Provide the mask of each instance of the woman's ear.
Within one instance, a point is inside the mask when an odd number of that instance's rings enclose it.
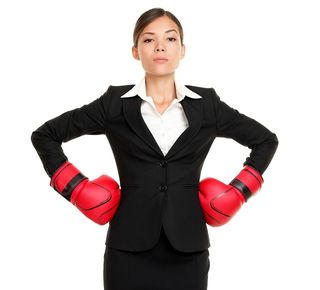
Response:
[[[132,53],[133,57],[137,60],[140,60],[139,53],[138,54],[138,49],[134,46],[132,46]]]
[[[180,59],[184,58],[185,54],[185,46],[184,43],[181,47],[181,55]]]

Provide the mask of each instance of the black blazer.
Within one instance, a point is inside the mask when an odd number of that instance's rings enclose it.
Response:
[[[205,250],[210,247],[209,235],[198,197],[198,185],[202,167],[207,154],[215,138],[220,137],[231,138],[252,150],[243,165],[250,165],[262,174],[268,166],[276,150],[278,143],[277,136],[255,120],[240,113],[220,100],[214,89],[187,85],[187,87],[203,97],[195,99],[186,96],[181,102],[190,126],[180,135],[166,155],[162,152],[143,119],[140,109],[142,100],[138,95],[130,98],[119,98],[134,86],[132,84],[123,86],[110,86],[102,96],[83,106],[66,112],[46,122],[32,133],[31,139],[49,177],[68,159],[61,148],[62,143],[85,134],[105,134],[113,151],[118,171],[122,197],[118,210],[109,224],[105,245],[119,249],[135,251],[147,250],[158,242],[162,223],[170,241],[178,250],[186,252]]]

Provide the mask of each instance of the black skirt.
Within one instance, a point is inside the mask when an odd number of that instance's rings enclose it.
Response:
[[[127,251],[106,247],[104,258],[104,272],[103,274],[105,290],[175,290],[179,289],[190,290],[207,290],[208,274],[210,266],[209,253],[208,249],[196,252],[188,253],[181,252],[172,247],[162,227],[161,236],[156,246],[146,251],[138,252]]]

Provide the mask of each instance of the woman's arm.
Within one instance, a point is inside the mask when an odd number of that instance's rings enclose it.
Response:
[[[95,222],[101,225],[105,224],[111,220],[116,212],[120,203],[121,193],[118,183],[113,179],[107,175],[103,175],[96,179],[91,181],[76,168],[73,164],[69,162],[67,157],[64,153],[61,144],[65,142],[85,134],[95,135],[102,134],[106,131],[106,108],[109,101],[108,94],[110,91],[110,86],[108,91],[99,98],[81,107],[66,112],[57,117],[46,122],[31,134],[31,140],[42,162],[45,169],[51,180],[50,185],[62,196],[78,208],[82,213]]]
[[[202,180],[199,185],[199,198],[206,222],[212,226],[220,226],[226,223],[232,218],[245,202],[261,188],[263,181],[262,175],[271,161],[274,155],[278,145],[278,141],[277,136],[261,124],[227,105],[226,103],[222,102],[216,92],[212,88],[212,96],[216,119],[216,132],[218,137],[232,138],[241,144],[250,148],[251,152],[244,163],[244,167],[236,177],[228,185],[209,177]]]
[[[44,168],[50,178],[51,178],[56,170],[68,159],[62,148],[62,142],[66,142],[82,135],[86,134],[93,135],[102,134],[105,132],[106,122],[106,111],[105,113],[106,104],[109,100],[108,96],[110,89],[110,87],[102,96],[88,104],[84,105],[81,107],[66,112],[52,119],[47,121],[32,133],[31,138],[32,143],[36,150],[42,162]]]
[[[262,175],[269,165],[275,153],[278,146],[278,139],[276,135],[264,126],[255,120],[243,114],[224,103],[216,93],[214,89],[212,89],[212,97],[214,105],[216,118],[216,124],[217,136],[220,137],[232,138],[239,143],[251,149],[251,153],[246,159],[243,165],[248,165],[256,169]]]

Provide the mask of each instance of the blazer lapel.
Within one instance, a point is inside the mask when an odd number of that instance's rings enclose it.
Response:
[[[137,94],[135,97],[123,98],[123,111],[125,119],[137,135],[149,146],[158,154],[163,158],[167,159],[171,157],[178,152],[191,141],[200,129],[202,122],[202,99],[194,99],[186,97],[180,102],[184,110],[189,123],[189,127],[184,130],[174,143],[166,155],[164,155],[151,132],[145,122],[142,116],[141,111],[141,106],[142,100]]]

